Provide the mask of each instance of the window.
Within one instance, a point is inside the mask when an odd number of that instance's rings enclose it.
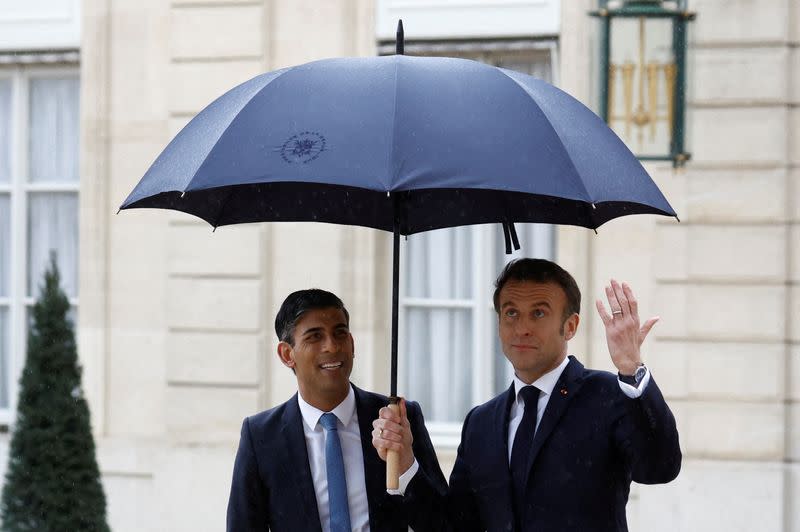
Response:
[[[502,267],[513,258],[525,256],[553,259],[556,252],[552,225],[516,224],[522,249],[507,257],[500,223],[447,229],[412,235],[401,243],[402,272],[400,308],[400,393],[421,403],[434,444],[453,447],[459,442],[461,422],[471,407],[484,402],[509,386],[513,371],[502,353],[497,335],[497,320],[492,304],[493,282]],[[447,48],[445,44],[415,44],[406,46],[406,51],[416,55],[442,55],[466,57],[532,74],[548,81],[552,80],[551,67],[555,43],[529,42],[525,46],[504,41],[498,50],[489,43],[460,43]]]
[[[8,423],[12,418],[16,400],[17,378],[24,363],[29,311],[38,293],[43,273],[48,264],[50,251],[56,251],[62,285],[73,307],[73,320],[78,296],[78,198],[79,79],[76,68],[51,68],[14,65],[0,67],[0,422]]]

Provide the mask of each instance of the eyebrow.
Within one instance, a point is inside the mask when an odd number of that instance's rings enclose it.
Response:
[[[531,305],[535,307],[543,306],[548,308],[552,308],[550,304],[546,301],[542,300],[538,301],[536,301]],[[508,306],[519,306],[514,303],[515,302],[507,301],[503,303],[502,303],[500,309],[505,308]]]
[[[324,330],[324,327],[318,326],[319,327],[314,327],[307,329],[302,332],[301,337],[311,333],[318,332]],[[334,326],[335,330],[345,329],[349,329],[348,325],[343,322]]]
[[[313,328],[306,329],[306,330],[302,332],[302,336],[308,335],[309,334],[315,332],[321,331],[324,328],[320,327],[311,327]]]

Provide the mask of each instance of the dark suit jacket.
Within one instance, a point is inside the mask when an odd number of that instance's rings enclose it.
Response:
[[[239,447],[235,461],[232,484],[227,513],[227,532],[263,531],[284,532],[322,532],[310,469],[298,400],[296,393],[290,400],[274,408],[246,418],[243,423]],[[387,397],[365,391],[353,386],[362,444],[370,527],[373,532],[393,531],[406,532],[409,525],[417,532],[442,530],[447,486],[429,437],[419,405],[414,402],[407,402],[407,411],[414,439],[413,450],[420,467],[402,497],[387,494],[385,486],[386,466],[372,445],[372,421],[377,418],[379,409],[389,403]]]
[[[631,480],[645,484],[666,483],[675,478],[680,470],[681,457],[675,420],[652,376],[641,398],[631,399],[623,394],[614,374],[587,369],[572,356],[570,361],[555,386],[539,425],[528,460],[529,474],[521,517],[523,531],[550,532],[554,531],[607,532],[627,531],[625,511]],[[473,409],[465,419],[458,454],[450,480],[449,511],[453,529],[459,531],[514,531],[512,484],[508,459],[508,429],[510,409],[515,398],[513,385],[508,391]]]

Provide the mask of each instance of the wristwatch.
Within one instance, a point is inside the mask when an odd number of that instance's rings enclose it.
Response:
[[[624,375],[618,372],[618,377],[620,381],[633,386],[637,387],[644,377],[646,375],[647,369],[644,363],[640,363],[640,364],[633,375]]]

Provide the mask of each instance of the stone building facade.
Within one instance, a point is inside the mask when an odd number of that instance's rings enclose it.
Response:
[[[587,16],[594,0],[504,2],[361,0],[86,0],[82,3],[80,54],[80,139],[78,337],[112,527],[116,531],[221,530],[241,418],[281,402],[296,390],[292,374],[277,361],[272,320],[281,300],[292,290],[316,285],[339,293],[351,309],[356,350],[353,380],[365,388],[388,390],[390,236],[363,228],[291,223],[222,227],[213,234],[207,224],[178,213],[137,210],[115,215],[118,206],[172,136],[217,95],[262,72],[325,57],[378,54],[392,19],[404,17],[407,39],[414,39],[415,24],[430,42],[552,42],[553,82],[592,106],[595,20]],[[592,367],[611,368],[600,323],[591,307],[609,277],[628,280],[639,295],[642,314],[662,316],[643,353],[678,419],[685,464],[677,481],[665,486],[633,486],[628,512],[631,530],[800,532],[800,394],[800,5],[792,0],[690,0],[698,15],[691,32],[689,114],[692,160],[682,172],[658,163],[647,166],[682,221],[642,216],[611,221],[598,232],[566,227],[554,229],[555,259],[575,275],[584,294],[583,322],[570,350]],[[444,470],[451,468],[456,449],[445,433],[435,440]]]

